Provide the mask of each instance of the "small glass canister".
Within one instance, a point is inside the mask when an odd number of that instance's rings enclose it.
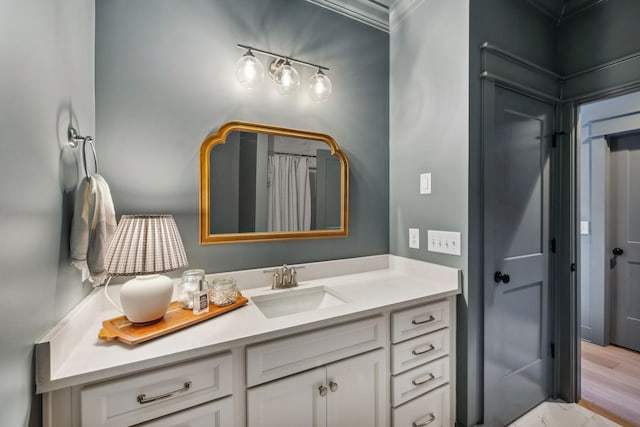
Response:
[[[236,301],[238,290],[235,279],[230,278],[220,278],[212,280],[210,287],[211,302],[217,306],[224,306],[232,304]]]
[[[190,269],[183,272],[181,279],[181,283],[178,285],[177,298],[181,304],[182,308],[189,309],[193,308],[194,297],[203,290],[208,289],[205,280],[205,272],[201,269]]]

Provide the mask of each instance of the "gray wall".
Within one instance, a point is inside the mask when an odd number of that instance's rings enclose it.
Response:
[[[40,399],[34,397],[33,358],[33,343],[78,302],[90,290],[81,284],[78,272],[69,265],[68,237],[75,186],[78,178],[77,150],[70,150],[66,144],[66,130],[70,120],[82,133],[94,134],[93,66],[94,48],[93,40],[94,8],[92,0],[1,0],[0,8],[0,92],[2,96],[0,115],[0,234],[2,238],[0,249],[0,375],[0,424],[7,426],[41,425]]]
[[[389,248],[388,120],[389,38],[387,34],[304,1],[270,0],[136,0],[113,0],[96,2],[96,139],[100,151],[101,171],[111,186],[117,214],[158,212],[174,214],[184,241],[190,265],[212,272],[273,265],[387,253]],[[351,162],[350,233],[348,238],[202,246],[198,245],[198,149],[205,136],[229,120],[241,120],[323,132],[335,138]],[[329,66],[334,92],[328,102],[317,104],[310,102],[302,84],[298,94],[287,98],[278,95],[267,76],[259,89],[245,90],[235,80],[235,63],[244,52],[235,47],[238,41]],[[314,72],[310,69],[299,68],[304,82]]]
[[[391,30],[390,129],[390,253],[464,269],[464,299],[460,299],[463,312],[469,297],[467,275],[468,187],[468,151],[469,131],[468,127],[469,41],[469,1],[458,1],[423,0],[399,22],[392,22]],[[426,251],[428,229],[461,232],[462,255],[458,257]],[[458,417],[466,423],[466,369],[458,369]],[[432,173],[432,195],[419,195],[419,174],[428,172]],[[408,228],[420,228],[420,249],[408,249]],[[457,360],[466,362],[464,346]]]
[[[563,22],[559,28],[558,39],[557,60],[559,72],[564,75],[569,75],[640,51],[640,27],[637,20],[640,15],[640,3],[636,0],[609,0],[596,7]],[[572,78],[565,82],[564,94],[566,99],[593,92],[605,92],[619,85],[623,85],[638,79],[640,75],[640,58],[622,63],[597,72],[590,73]]]
[[[458,304],[458,343],[459,347],[458,372],[459,377],[458,408],[458,419],[464,425],[470,426],[482,422],[483,388],[483,345],[482,341],[484,296],[482,279],[483,275],[482,190],[482,148],[481,144],[482,122],[481,57],[480,45],[484,42],[489,42],[510,52],[551,70],[555,68],[555,52],[556,26],[550,19],[524,1],[502,0],[472,0],[470,4],[469,55],[469,187],[469,238],[468,292],[466,304]]]

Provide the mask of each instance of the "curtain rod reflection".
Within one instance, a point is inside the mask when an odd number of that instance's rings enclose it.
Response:
[[[270,151],[269,150],[268,155],[278,154],[279,155],[289,155],[303,157],[313,158],[317,158],[317,156],[315,155],[300,154],[292,153],[280,152]]]

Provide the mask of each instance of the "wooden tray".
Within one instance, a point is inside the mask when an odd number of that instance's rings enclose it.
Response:
[[[220,315],[242,306],[248,302],[247,298],[238,293],[237,299],[235,303],[225,306],[220,307],[210,304],[209,312],[198,315],[194,315],[192,310],[181,308],[180,302],[176,301],[171,303],[163,319],[154,324],[139,326],[133,324],[124,316],[122,316],[103,321],[103,327],[99,332],[98,337],[107,341],[118,340],[127,344],[132,345],[138,344],[152,339],[184,328],[189,326]]]

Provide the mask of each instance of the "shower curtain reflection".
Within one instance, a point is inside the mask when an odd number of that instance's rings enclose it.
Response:
[[[307,157],[283,154],[270,154],[268,160],[268,231],[306,231],[311,229],[311,220],[312,216],[311,199],[310,171]]]

